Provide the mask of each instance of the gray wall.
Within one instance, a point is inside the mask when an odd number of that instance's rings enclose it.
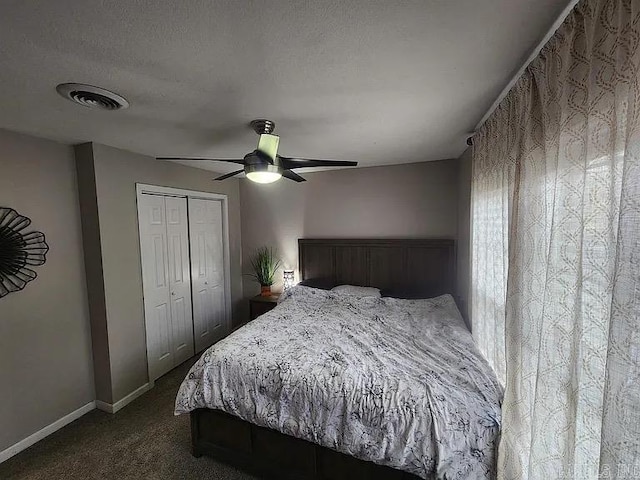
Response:
[[[0,130],[0,206],[11,207],[34,221],[30,227],[43,232],[50,247],[45,265],[37,268],[38,277],[19,292],[0,298],[0,451],[5,449],[73,411],[94,400],[94,393],[88,308],[86,294],[79,209],[73,151],[71,147],[44,140]]]
[[[458,165],[455,159],[393,166],[338,170],[303,174],[308,181],[300,184],[285,179],[269,185],[259,185],[243,179],[240,186],[242,205],[241,209],[243,265],[249,265],[248,258],[257,247],[264,245],[276,247],[286,267],[298,270],[297,238],[326,237],[440,237],[455,238],[457,229]],[[245,298],[259,293],[259,285],[245,277]],[[282,276],[279,272],[274,290],[280,289]]]
[[[107,324],[103,277],[102,272],[102,258],[93,155],[92,144],[83,144],[75,147],[76,162],[77,184],[80,203],[84,256],[87,284],[91,330],[94,374],[96,397],[110,403],[112,397],[111,386],[111,370],[109,357]]]
[[[470,218],[471,196],[472,165],[471,154],[471,148],[468,148],[458,160],[459,167],[458,174],[458,210],[457,273],[458,293],[460,297],[459,305],[462,314],[471,326],[470,297],[470,287],[471,263],[470,248],[471,222]]]
[[[102,258],[102,278],[90,278],[90,286],[102,280],[104,287],[108,350],[110,369],[110,396],[98,399],[110,403],[114,403],[148,382],[141,270],[136,203],[136,183],[141,183],[224,194],[228,195],[232,300],[234,307],[234,321],[238,316],[238,305],[242,297],[241,262],[240,209],[239,180],[233,179],[222,182],[213,182],[214,173],[168,162],[94,143],[91,147],[95,177],[100,247]],[[87,161],[78,147],[78,162]]]

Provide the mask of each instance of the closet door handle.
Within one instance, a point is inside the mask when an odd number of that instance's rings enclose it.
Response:
[[[175,292],[171,292],[171,295],[174,296],[177,294]]]

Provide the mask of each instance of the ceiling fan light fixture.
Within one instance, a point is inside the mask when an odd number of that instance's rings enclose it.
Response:
[[[251,172],[246,175],[248,179],[256,183],[265,184],[273,183],[281,178],[283,176],[279,173],[273,172]]]
[[[272,183],[282,178],[282,168],[276,165],[266,164],[259,165],[245,165],[245,171],[246,177],[250,180],[256,183],[265,184]]]

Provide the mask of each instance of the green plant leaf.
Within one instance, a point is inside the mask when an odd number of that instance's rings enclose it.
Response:
[[[281,261],[277,256],[276,252],[271,248],[265,246],[257,249],[250,259],[250,262],[254,273],[248,274],[257,281],[262,286],[269,286],[273,285],[276,272],[281,267]]]

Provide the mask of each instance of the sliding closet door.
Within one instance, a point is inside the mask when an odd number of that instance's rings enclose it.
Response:
[[[169,267],[168,265],[170,296],[172,335],[172,349],[174,356],[174,364],[177,365],[190,358],[194,355],[194,346],[189,256],[187,198],[165,197],[168,253]]]
[[[150,378],[154,380],[174,367],[174,360],[172,342],[171,308],[168,266],[166,214],[164,197],[144,194],[139,197],[138,203],[142,268],[143,272],[145,319],[147,342],[147,350]]]
[[[225,298],[222,201],[189,198],[189,202],[191,254],[191,265],[193,298],[195,350],[199,352],[225,336],[228,331]]]

